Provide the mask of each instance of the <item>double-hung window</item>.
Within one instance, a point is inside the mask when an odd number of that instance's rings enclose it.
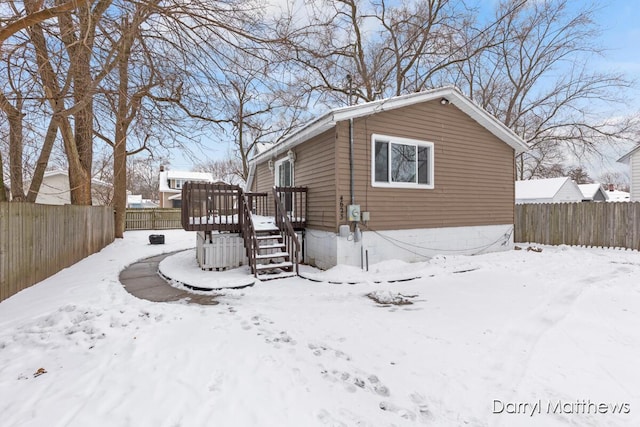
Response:
[[[434,162],[433,143],[429,142],[404,138],[400,138],[373,134],[372,139],[372,187],[419,188],[434,189]]]

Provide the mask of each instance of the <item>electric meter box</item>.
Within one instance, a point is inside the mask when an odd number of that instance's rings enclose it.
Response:
[[[348,205],[347,210],[347,217],[348,221],[355,222],[359,222],[361,214],[360,209],[360,205]]]

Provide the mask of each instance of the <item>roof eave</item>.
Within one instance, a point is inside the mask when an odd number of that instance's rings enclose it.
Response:
[[[529,146],[517,135],[513,131],[482,108],[467,98],[453,85],[433,90],[386,99],[332,110],[310,123],[281,143],[277,144],[254,157],[251,162],[256,164],[294,147],[299,144],[329,129],[337,123],[346,120],[357,118],[375,113],[435,100],[443,97],[477,122],[495,136],[513,148],[517,155],[529,150]]]
[[[640,151],[640,145],[637,145],[637,146],[617,160],[617,162],[624,163],[626,163],[625,164],[629,162],[631,157],[637,152]]]

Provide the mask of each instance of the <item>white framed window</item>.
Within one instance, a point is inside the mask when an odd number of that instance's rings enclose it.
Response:
[[[430,142],[412,139],[373,134],[371,144],[372,160],[371,171],[372,187],[411,188],[434,189],[434,144]]]
[[[275,162],[275,186],[289,187],[294,185],[294,169],[293,164],[288,158],[284,158]]]

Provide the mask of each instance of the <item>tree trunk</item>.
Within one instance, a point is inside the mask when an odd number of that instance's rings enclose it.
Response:
[[[41,185],[43,180],[44,173],[48,164],[49,159],[57,134],[58,126],[58,122],[55,115],[51,118],[40,154],[36,166],[26,198],[26,202],[35,203]]]
[[[22,98],[18,93],[18,99],[15,107],[11,104],[4,94],[0,94],[0,107],[6,114],[9,126],[9,170],[11,185],[12,200],[19,201],[24,201],[23,166],[22,168],[23,148],[23,119],[24,115],[21,111],[22,107]]]
[[[128,21],[125,17],[122,22],[122,38],[118,61],[119,83],[118,100],[114,147],[114,163],[113,182],[114,188],[113,201],[115,213],[115,238],[124,238],[126,216],[127,164],[127,134],[131,119],[129,116],[129,99],[128,95],[129,77],[129,62],[133,40],[133,35]]]
[[[74,96],[76,104],[83,106],[74,114],[75,132],[75,144],[78,156],[75,168],[69,170],[70,185],[73,176],[74,183],[71,187],[71,203],[77,205],[92,205],[91,188],[91,174],[93,158],[93,96],[92,79],[90,71],[91,52],[89,48],[81,45],[78,50],[81,51],[74,65]]]
[[[4,182],[3,165],[3,161],[1,151],[0,153],[0,202],[4,202],[8,201],[8,196],[6,191]]]

